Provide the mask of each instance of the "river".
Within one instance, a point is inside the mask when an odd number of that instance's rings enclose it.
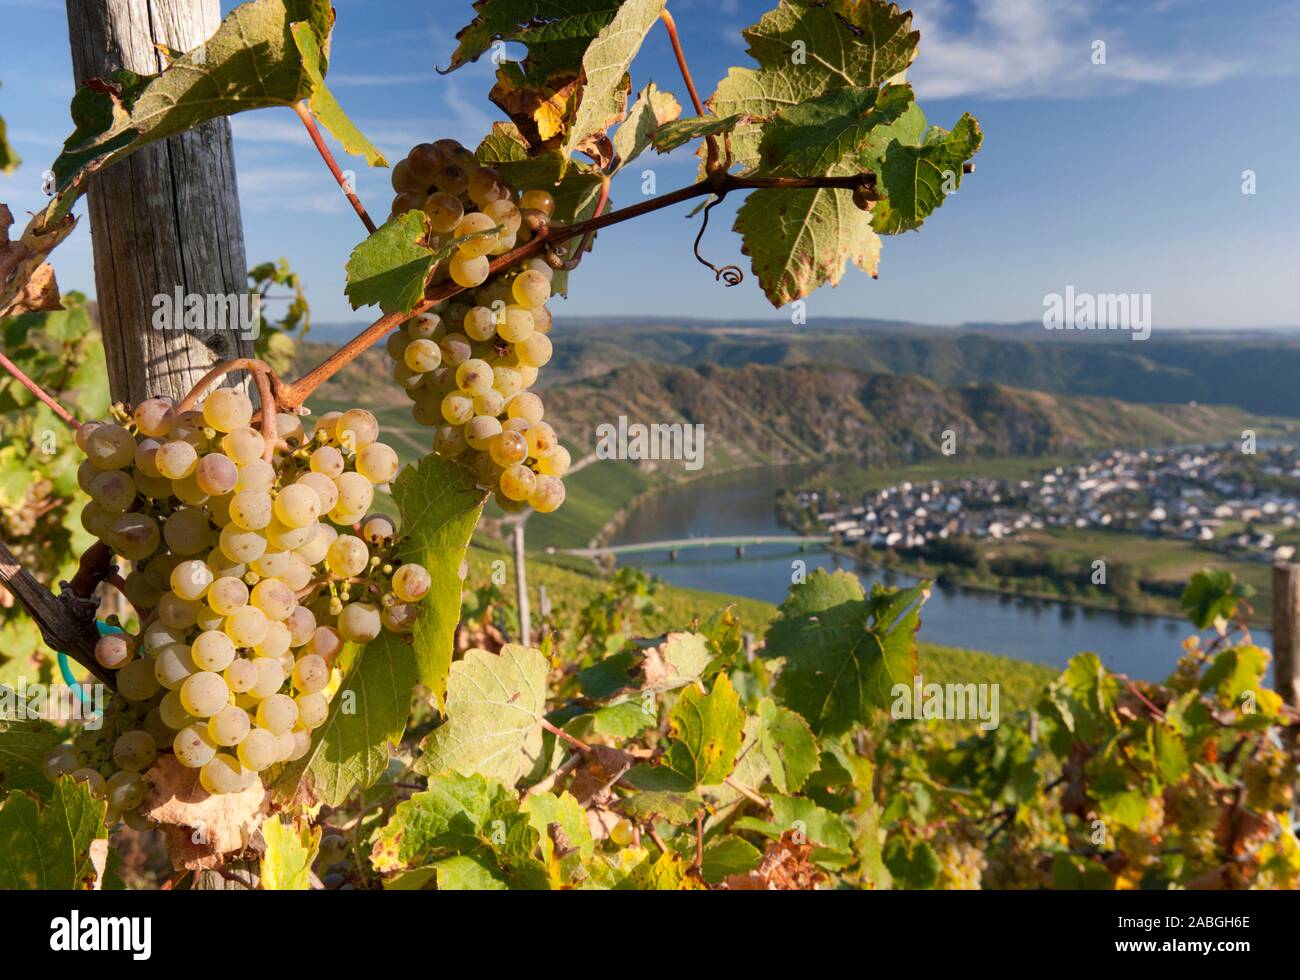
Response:
[[[931,643],[986,651],[1062,668],[1078,651],[1096,652],[1109,668],[1139,679],[1163,680],[1181,655],[1180,641],[1194,630],[1186,622],[1162,617],[1132,615],[957,588],[937,588],[923,609],[920,638]],[[775,494],[807,470],[772,468],[742,471],[696,481],[654,495],[633,510],[611,542],[621,544],[686,538],[791,533],[776,522]],[[853,562],[817,548],[804,552],[780,544],[747,548],[745,559],[737,559],[733,548],[685,549],[674,563],[664,551],[623,557],[672,584],[780,603],[789,589],[794,561],[805,561],[807,569],[853,568]],[[896,572],[859,572],[865,583],[902,584],[913,580]],[[1254,640],[1271,648],[1268,631],[1255,630]]]

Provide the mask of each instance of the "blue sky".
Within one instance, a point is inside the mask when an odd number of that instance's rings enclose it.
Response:
[[[1151,293],[1155,325],[1264,326],[1300,324],[1295,265],[1300,208],[1300,6],[1289,0],[1226,4],[1204,0],[917,0],[914,4],[922,51],[909,76],[932,122],[949,126],[967,109],[980,118],[986,137],[976,173],[919,232],[887,239],[878,282],[851,270],[837,289],[823,289],[808,300],[810,323],[820,316],[862,316],[936,323],[1038,319],[1045,295],[1065,290]],[[472,17],[468,0],[336,0],[338,18],[329,83],[365,133],[395,161],[415,142],[451,135],[473,146],[499,114],[486,97],[492,81],[488,60],[441,78],[431,68],[447,62],[455,31]],[[342,298],[343,265],[362,230],[288,109],[248,113],[235,118],[237,166],[250,264],[284,255],[303,274],[317,321],[361,321]],[[750,275],[740,287],[724,290],[690,255],[695,228],[681,207],[606,231],[572,283],[572,295],[555,312],[574,315],[628,314],[730,318],[777,316]],[[25,166],[0,181],[0,196],[18,215],[41,203],[40,178],[67,133],[71,78],[63,0],[0,0],[0,111]],[[730,65],[750,65],[739,33],[776,0],[671,0],[698,85],[705,96]],[[686,99],[662,30],[655,30],[632,70],[636,88],[650,80]],[[93,292],[89,236],[85,224],[54,256],[61,286]],[[748,265],[730,228],[731,201],[716,211],[703,250],[713,261]],[[353,161],[362,198],[381,220],[391,200],[386,174]],[[681,153],[648,160],[663,191],[692,181],[696,161]],[[615,184],[615,204],[639,199],[638,177],[631,175]],[[1257,174],[1257,194],[1240,192],[1244,170]],[[1092,64],[1095,41],[1106,43],[1106,64]]]

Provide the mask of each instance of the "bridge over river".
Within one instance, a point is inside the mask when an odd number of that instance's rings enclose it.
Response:
[[[547,548],[548,552],[588,558],[666,551],[675,559],[677,553],[684,550],[717,547],[733,547],[742,558],[746,547],[764,545],[783,545],[796,546],[802,549],[815,545],[832,543],[835,539],[830,535],[749,535],[747,536],[699,537],[633,543],[595,548],[573,549],[555,549]]]

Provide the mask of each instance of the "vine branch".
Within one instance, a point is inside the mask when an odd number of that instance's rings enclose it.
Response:
[[[709,194],[722,198],[734,191],[762,189],[854,189],[874,187],[875,175],[868,172],[843,176],[794,177],[748,177],[717,171],[698,182],[657,197],[571,224],[551,226],[538,232],[532,239],[492,261],[489,267],[490,276],[569,240]],[[424,299],[412,309],[385,314],[296,381],[283,385],[276,393],[279,406],[290,411],[297,410],[316,389],[405,321],[462,292],[465,288],[447,280],[426,290]]]
[[[0,351],[0,366],[26,388],[39,400],[52,410],[61,420],[74,429],[80,428],[81,423],[72,414],[47,393],[7,356]]]
[[[660,18],[668,34],[679,69],[697,115],[702,117],[706,114],[705,109],[696,89],[685,55],[675,21],[669,10],[665,7],[660,14]],[[706,170],[711,173],[717,169],[719,157],[719,147],[716,135],[708,135],[706,139],[707,155]]]
[[[297,102],[293,107],[306,129],[320,155],[343,192],[370,234],[376,231],[377,227],[364,206],[348,183],[332,153],[325,142],[315,121],[304,102]]]

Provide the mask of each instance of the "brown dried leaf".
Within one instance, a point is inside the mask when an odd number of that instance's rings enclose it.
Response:
[[[627,751],[594,743],[591,754],[576,771],[568,790],[583,807],[605,805],[613,799],[611,786],[637,762],[636,757]]]
[[[795,831],[786,831],[779,840],[771,842],[758,867],[748,874],[727,876],[719,887],[726,890],[812,890],[826,883],[827,877],[809,860],[813,850],[812,844],[795,842]]]
[[[242,792],[217,796],[210,795],[199,783],[199,771],[181,766],[172,756],[163,756],[144,776],[152,789],[142,809],[146,816],[158,822],[166,837],[169,855],[175,868],[197,870],[214,868],[225,862],[228,856],[249,849],[263,820],[270,811],[270,797],[259,780]]]
[[[76,221],[70,215],[52,231],[44,231],[42,215],[34,217],[18,241],[9,240],[9,230],[14,223],[12,213],[6,205],[0,204],[0,317],[62,309],[53,269],[45,260],[50,251],[71,233]]]

